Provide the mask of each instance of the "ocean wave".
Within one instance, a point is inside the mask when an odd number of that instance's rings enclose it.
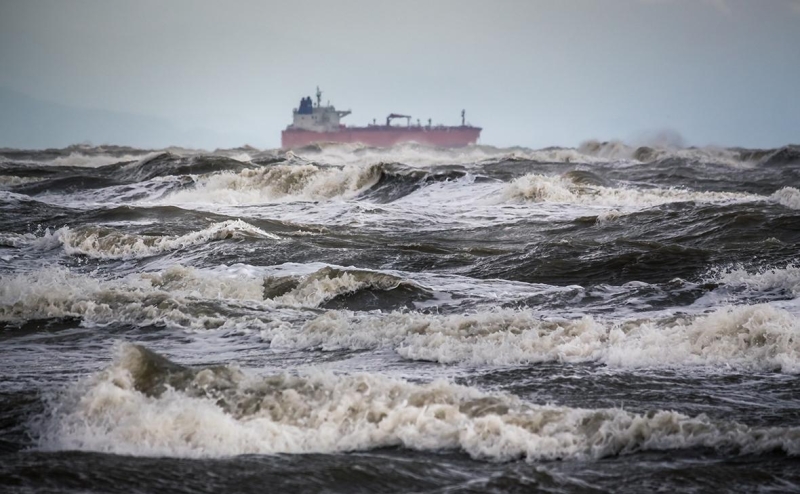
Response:
[[[770,157],[781,150],[756,151],[737,148],[726,148],[713,146],[701,147],[683,147],[679,137],[675,143],[658,143],[650,145],[635,146],[619,141],[604,141],[590,140],[583,143],[576,149],[579,153],[609,161],[632,161],[642,163],[651,163],[676,159],[688,162],[710,163],[726,165],[735,168],[751,168],[768,162]]]
[[[133,163],[107,167],[104,171],[111,174],[116,180],[137,182],[172,175],[199,175],[223,171],[239,171],[250,168],[247,163],[228,157],[212,155],[181,156],[166,152],[149,154]]]
[[[796,188],[786,186],[769,196],[778,203],[788,208],[796,210],[800,210],[800,190]]]
[[[695,366],[772,370],[800,374],[800,320],[790,312],[765,304],[760,305],[724,307],[708,315],[667,320],[653,320],[606,322],[587,316],[573,320],[548,320],[531,311],[501,310],[465,315],[442,315],[411,313],[392,313],[381,317],[357,315],[340,311],[329,311],[308,322],[300,329],[268,331],[262,335],[276,347],[310,347],[358,349],[391,346],[404,358],[445,363],[467,363],[477,365],[512,365],[552,361],[561,362],[597,362],[619,368],[647,368]]]
[[[504,198],[509,201],[540,202],[548,202],[617,207],[623,206],[632,207],[650,207],[668,203],[694,201],[699,202],[717,202],[765,200],[762,196],[740,193],[694,191],[674,188],[664,189],[659,188],[639,189],[624,187],[610,187],[577,182],[572,175],[551,176],[536,174],[528,174],[514,180],[508,184],[503,192]]]
[[[766,155],[761,158],[760,164],[767,166],[777,166],[800,163],[800,146],[789,145],[777,149],[764,152],[762,153]]]
[[[0,232],[0,246],[7,247],[20,248],[28,245],[32,242],[35,242],[39,237],[31,233],[27,233],[23,234]]]
[[[280,304],[303,307],[346,308],[352,310],[366,310],[377,309],[388,310],[404,307],[413,308],[413,302],[433,297],[430,290],[414,282],[389,274],[373,271],[326,267],[302,278],[290,277],[270,277],[265,280],[265,298],[270,299]]]
[[[42,237],[24,236],[28,244],[40,250],[50,250],[60,245],[68,255],[81,255],[101,259],[131,259],[149,257],[170,251],[219,240],[234,238],[255,237],[278,240],[277,236],[264,231],[241,220],[229,220],[214,224],[204,229],[183,235],[167,236],[125,234],[109,228],[89,227],[81,227],[75,228],[63,227],[52,232],[48,230]],[[22,238],[15,246],[22,244]]]
[[[23,177],[11,175],[0,175],[0,189],[5,189],[16,186],[21,185],[33,183],[41,181],[46,179],[43,177]]]
[[[791,455],[800,454],[800,427],[749,427],[739,423],[713,420],[703,415],[692,417],[671,411],[656,411],[640,414],[619,409],[586,409],[534,404],[508,394],[490,393],[440,380],[419,384],[374,374],[338,375],[327,371],[301,375],[248,376],[236,367],[222,366],[189,369],[139,346],[122,344],[111,367],[54,397],[48,410],[37,421],[38,448],[48,451],[75,450],[142,456],[217,457],[246,454],[292,454],[349,452],[397,446],[417,450],[462,450],[474,458],[493,461],[559,459],[595,459],[644,451],[675,450],[701,447],[742,454],[781,452]]]
[[[137,161],[142,158],[142,154],[127,154],[119,155],[97,154],[86,154],[79,152],[73,152],[66,156],[59,156],[47,162],[47,164],[52,166],[69,167],[97,168],[117,163],[126,162]]]
[[[176,192],[165,198],[164,201],[181,203],[252,204],[285,200],[323,200],[354,197],[360,192],[374,185],[381,177],[381,166],[357,166],[331,167],[308,164],[280,164],[253,169],[246,169],[237,173],[225,172],[199,178],[195,188]]]
[[[800,297],[800,266],[790,265],[782,268],[775,268],[752,271],[741,267],[720,270],[712,275],[710,281],[725,285],[730,288],[745,288],[752,291],[761,292],[770,292],[787,293],[794,297]]]
[[[414,282],[389,274],[373,271],[325,267],[305,276],[264,276],[263,270],[245,265],[204,270],[176,265],[163,271],[130,275],[118,279],[102,280],[61,267],[40,269],[31,272],[0,276],[0,321],[13,322],[41,319],[81,318],[85,323],[104,324],[117,321],[137,325],[163,325],[182,328],[213,329],[228,321],[222,319],[226,310],[239,310],[226,304],[243,300],[258,309],[265,318],[271,310],[281,307],[346,309],[359,310],[414,308],[414,303],[432,298],[430,290]],[[212,314],[202,305],[208,301],[220,301]],[[18,242],[12,238],[7,243]]]
[[[41,269],[31,272],[0,276],[0,322],[19,323],[32,320],[80,318],[85,325],[100,325],[119,323],[146,326],[154,325],[186,329],[255,329],[268,327],[269,318],[260,313],[238,312],[224,303],[229,300],[257,302],[263,300],[263,278],[235,269],[224,271],[204,271],[177,265],[161,272],[132,275],[117,279],[102,280],[61,267]]]

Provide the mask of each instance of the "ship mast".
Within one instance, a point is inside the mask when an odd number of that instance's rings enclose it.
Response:
[[[322,93],[318,85],[317,88],[316,93],[317,103],[317,107],[320,107],[321,105],[321,101]]]

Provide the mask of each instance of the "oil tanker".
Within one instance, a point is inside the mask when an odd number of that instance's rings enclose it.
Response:
[[[340,111],[330,104],[325,106],[321,105],[322,93],[317,87],[315,104],[309,96],[301,99],[299,107],[293,110],[293,122],[281,133],[282,148],[295,148],[317,143],[331,142],[340,143],[358,143],[375,147],[387,147],[404,142],[415,142],[421,144],[440,147],[463,147],[476,142],[482,129],[466,123],[464,109],[461,113],[461,126],[432,125],[430,118],[425,126],[417,119],[416,125],[412,123],[411,116],[393,113],[387,116],[385,126],[374,122],[364,127],[346,126],[339,121],[352,112],[348,111]],[[405,119],[405,125],[391,124],[396,119]]]

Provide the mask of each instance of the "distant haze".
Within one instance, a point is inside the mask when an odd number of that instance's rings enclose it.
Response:
[[[165,1],[0,0],[0,147],[59,147],[80,141],[153,147],[180,145],[210,149],[248,144],[259,147],[279,147],[281,130],[291,121],[291,109],[320,85],[324,100],[354,112],[343,121],[360,126],[394,111],[437,123],[458,125],[463,108],[470,123],[484,127],[481,142],[499,146],[573,146],[587,139],[635,141],[663,135],[690,145],[773,147],[800,140],[800,0],[673,0],[367,1]]]

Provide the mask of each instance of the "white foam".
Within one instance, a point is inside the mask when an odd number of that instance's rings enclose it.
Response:
[[[624,187],[589,186],[576,184],[566,176],[550,176],[535,174],[529,174],[516,179],[506,186],[504,196],[506,200],[515,201],[547,202],[616,207],[630,207],[635,208],[650,207],[668,203],[689,201],[706,202],[746,201],[763,200],[762,196],[740,193],[693,191],[673,188],[665,189],[656,188],[650,189],[639,189]]]
[[[179,236],[151,236],[126,234],[111,230],[100,230],[96,228],[77,228],[63,227],[51,233],[47,231],[44,236],[30,240],[29,244],[41,250],[49,250],[60,244],[64,246],[64,251],[70,255],[84,255],[95,258],[108,259],[130,259],[148,257],[169,251],[229,238],[241,238],[245,236],[252,236],[270,239],[280,238],[241,220],[229,220],[224,222],[216,223],[202,230]]]
[[[800,210],[800,190],[796,188],[787,186],[777,191],[770,196],[771,198],[780,204],[788,208],[796,210]]]
[[[742,159],[740,151],[712,146],[687,148],[680,147],[681,142],[663,142],[650,146],[632,146],[620,141],[613,141],[601,142],[594,140],[583,142],[577,149],[578,152],[585,155],[600,158],[609,161],[615,161],[652,162],[672,158],[696,162],[721,164],[735,168],[742,169],[753,168],[758,163]],[[668,138],[667,140],[681,140]]]
[[[526,160],[542,162],[569,162],[584,163],[607,162],[606,158],[583,153],[580,149],[560,148],[531,149],[522,147],[498,148],[492,146],[478,145],[452,149],[438,148],[411,143],[396,145],[390,148],[365,148],[359,145],[339,144],[322,146],[319,151],[296,150],[290,153],[305,160],[323,162],[338,165],[354,164],[364,166],[382,163],[393,163],[398,162],[411,167],[423,167],[441,165],[460,165],[469,166],[479,163],[483,164],[510,160]]]
[[[237,269],[213,270],[200,270],[176,265],[161,272],[130,275],[119,279],[103,280],[84,274],[78,274],[62,267],[50,268],[0,277],[0,321],[18,322],[35,319],[78,317],[86,325],[103,325],[117,322],[144,326],[157,325],[186,329],[235,328],[263,329],[268,327],[266,315],[259,312],[252,314],[232,311],[223,303],[230,300],[260,302],[263,298],[263,277]]]
[[[274,299],[276,303],[298,307],[317,307],[323,303],[339,295],[350,294],[366,288],[374,288],[378,290],[391,290],[397,288],[403,282],[424,289],[423,287],[398,277],[374,271],[362,270],[341,270],[329,268],[322,269],[303,278],[295,288]]]
[[[50,165],[59,166],[67,166],[95,168],[121,162],[136,161],[143,159],[142,154],[129,154],[117,156],[103,154],[89,155],[77,152],[72,152],[69,156],[56,158],[47,163]],[[145,156],[151,156],[159,153],[151,153]]]
[[[13,233],[0,232],[0,246],[17,248],[25,246],[36,240],[37,238],[34,234],[30,233],[21,234]]]
[[[38,177],[22,177],[10,175],[0,175],[0,189],[12,187],[19,185],[38,182],[44,180],[44,178]]]
[[[326,200],[334,198],[348,198],[375,184],[380,176],[380,168],[376,166],[365,166],[349,165],[342,168],[332,167],[324,167],[308,164],[289,164],[271,166],[255,169],[248,169],[237,172],[226,172],[200,177],[194,189],[180,191],[166,197],[162,202],[171,203],[253,204],[292,200]]]
[[[716,281],[732,287],[743,286],[751,290],[760,292],[779,291],[787,291],[795,297],[800,297],[800,266],[790,265],[783,268],[778,268],[768,269],[761,271],[752,272],[742,268],[729,269],[716,276]]]
[[[385,315],[359,315],[341,311],[329,311],[308,322],[299,330],[293,327],[264,331],[263,336],[275,347],[321,347],[326,349],[345,348],[356,349],[389,346],[406,358],[447,363],[467,363],[475,365],[504,365],[554,361],[577,362],[593,361],[616,367],[641,368],[653,367],[716,366],[780,371],[800,374],[800,320],[790,312],[767,304],[720,308],[711,314],[684,319],[665,319],[606,322],[587,316],[577,319],[545,319],[533,312],[508,310],[484,311],[469,315],[442,315],[397,312]]]
[[[41,450],[76,450],[141,456],[198,457],[221,457],[244,454],[309,453],[334,453],[397,446],[418,450],[460,450],[479,460],[593,459],[648,450],[673,450],[698,447],[715,448],[753,454],[780,450],[791,455],[800,454],[800,427],[761,428],[664,411],[637,414],[620,409],[587,409],[536,405],[507,394],[492,394],[441,380],[419,385],[374,374],[342,375],[320,372],[297,376],[283,375],[264,377],[249,376],[235,368],[208,368],[187,376],[188,381],[177,388],[149,391],[149,395],[137,390],[136,374],[158,371],[142,368],[147,357],[138,347],[123,345],[112,367],[61,395],[50,409],[37,430]]]
[[[253,158],[252,157],[249,153],[245,152],[241,152],[228,156],[232,159],[240,162],[245,163],[251,162]]]

